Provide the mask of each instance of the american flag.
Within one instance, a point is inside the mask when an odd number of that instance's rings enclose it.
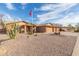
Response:
[[[30,10],[29,15],[32,16],[32,10]]]

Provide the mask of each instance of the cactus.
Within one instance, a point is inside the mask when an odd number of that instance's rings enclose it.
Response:
[[[16,38],[17,28],[16,30],[17,27],[15,22],[13,28],[8,31],[8,36],[9,34],[10,39],[15,39]]]

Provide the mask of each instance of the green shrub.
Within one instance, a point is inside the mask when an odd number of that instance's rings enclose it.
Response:
[[[28,31],[27,34],[32,35],[33,33],[34,32]]]

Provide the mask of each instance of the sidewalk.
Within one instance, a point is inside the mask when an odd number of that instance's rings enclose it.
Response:
[[[74,48],[72,55],[73,56],[79,56],[79,37],[78,35],[77,41]]]

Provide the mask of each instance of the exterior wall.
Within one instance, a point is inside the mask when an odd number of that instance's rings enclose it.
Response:
[[[55,32],[59,33],[60,32],[60,28],[56,27]]]
[[[52,32],[54,32],[54,27],[52,27]]]
[[[36,27],[36,32],[43,33],[41,32],[46,32],[46,27],[41,26],[37,26],[39,27]]]
[[[27,28],[26,23],[24,22],[16,22],[16,24],[18,27],[17,31],[18,29],[19,31],[17,32],[25,32],[26,34]],[[9,32],[9,30],[13,29],[14,23],[11,23],[6,25],[6,28]]]
[[[26,34],[26,29],[27,29],[26,25],[22,25],[20,26],[19,27],[19,33],[21,33],[25,32]]]
[[[52,31],[52,27],[46,27],[46,33],[51,33]]]
[[[45,32],[46,33],[57,32],[61,31],[60,30],[60,28],[59,27],[55,27],[45,26],[39,26],[37,27],[36,28],[36,32],[41,33],[39,32],[44,33]]]
[[[30,32],[31,30],[32,32],[32,27],[30,26],[26,26],[26,31]]]
[[[60,28],[58,27],[53,27],[52,30],[52,32],[59,32],[60,30]]]

